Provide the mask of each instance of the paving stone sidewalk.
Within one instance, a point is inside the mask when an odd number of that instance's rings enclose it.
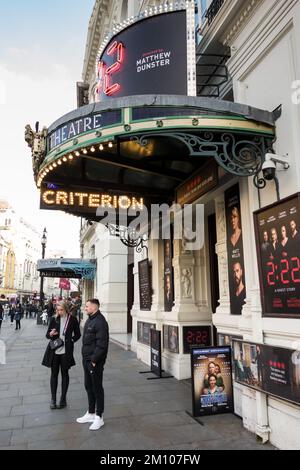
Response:
[[[22,320],[22,331],[15,331],[8,322],[3,324],[0,338],[6,342],[8,348],[6,365],[0,365],[0,450],[27,449],[45,449],[140,450],[163,449],[186,450],[233,449],[270,450],[275,449],[270,445],[263,446],[256,442],[255,436],[244,429],[241,420],[233,415],[222,415],[202,418],[203,425],[199,425],[185,411],[191,409],[191,391],[188,382],[180,382],[174,379],[147,381],[147,376],[138,373],[148,368],[138,361],[133,353],[111,344],[104,375],[105,401],[105,426],[96,432],[89,431],[89,425],[79,425],[74,420],[87,410],[87,400],[83,382],[83,373],[80,358],[80,344],[75,345],[77,366],[71,369],[67,409],[50,411],[49,406],[50,393],[49,388],[50,371],[40,365],[47,342],[45,338],[46,326],[37,326],[35,319]]]

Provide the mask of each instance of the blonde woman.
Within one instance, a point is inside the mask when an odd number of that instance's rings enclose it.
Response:
[[[53,409],[59,408],[60,409],[67,407],[66,397],[69,384],[69,369],[76,364],[73,355],[74,347],[74,343],[80,339],[81,335],[79,325],[77,319],[70,314],[69,311],[67,302],[61,301],[56,304],[56,315],[52,317],[47,331],[46,338],[50,340],[41,365],[51,368],[51,377],[50,381],[51,393],[51,399],[50,408]],[[62,381],[62,390],[60,402],[57,406],[56,402],[56,395],[57,391],[59,370],[61,371]],[[57,346],[52,341],[59,339],[60,347],[54,347]]]

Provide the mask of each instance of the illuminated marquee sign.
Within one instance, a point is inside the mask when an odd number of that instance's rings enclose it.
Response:
[[[144,202],[143,198],[139,198],[126,196],[118,196],[93,192],[77,191],[65,191],[54,189],[48,189],[43,191],[41,196],[43,205],[42,209],[51,209],[54,205],[56,210],[58,205],[62,209],[69,207],[80,208],[80,207],[93,210],[99,207],[103,207],[119,209],[135,209],[143,210],[144,206]]]
[[[147,94],[174,94],[187,95],[187,38],[186,11],[175,11],[147,18],[133,24],[114,36],[97,60],[96,68],[98,81],[95,91],[96,101],[103,101],[107,98]]]
[[[142,211],[144,208],[144,201],[143,197],[139,197],[124,195],[120,195],[101,193],[94,191],[85,191],[51,188],[51,185],[44,185],[41,190],[41,195],[40,208],[43,209],[68,210],[71,212],[83,212],[96,214],[97,208],[120,209],[126,210],[131,209],[138,211]]]

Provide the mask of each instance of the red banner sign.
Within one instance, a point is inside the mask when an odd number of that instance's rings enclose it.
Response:
[[[59,288],[65,290],[70,290],[71,286],[70,285],[70,281],[67,279],[61,278],[59,282]]]

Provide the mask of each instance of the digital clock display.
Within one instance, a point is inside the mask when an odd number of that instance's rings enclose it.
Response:
[[[187,40],[186,11],[176,11],[157,15],[144,19],[133,24],[114,36],[97,59],[96,65],[97,81],[95,92],[95,100],[103,102],[108,98],[148,94],[172,94],[187,95]]]
[[[255,213],[255,218],[258,256],[260,280],[263,310],[264,315],[269,316],[300,316],[300,216],[299,195],[295,195],[266,208]]]
[[[269,286],[274,286],[279,283],[283,285],[289,285],[296,284],[300,283],[300,262],[299,257],[293,256],[295,257],[284,259],[280,259],[279,264],[275,264],[274,262],[268,262],[267,265],[268,270],[266,279]]]
[[[183,344],[184,354],[190,354],[191,348],[196,347],[206,347],[211,346],[211,326],[183,326]]]

